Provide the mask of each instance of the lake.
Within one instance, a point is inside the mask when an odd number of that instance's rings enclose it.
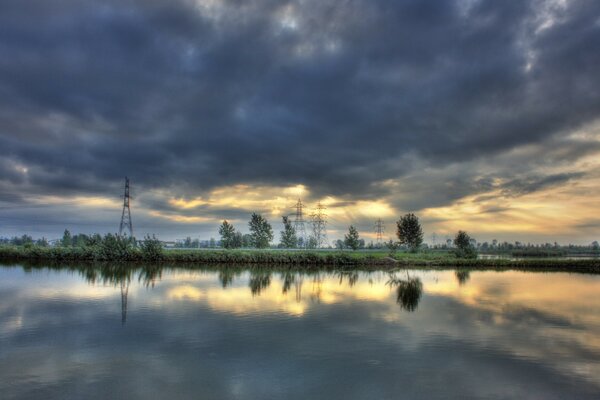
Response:
[[[469,399],[600,399],[600,275],[503,271],[405,270],[394,272],[344,272],[296,273],[253,271],[239,267],[234,271],[169,269],[131,270],[87,268],[52,269],[0,266],[0,391],[2,399],[185,399]]]

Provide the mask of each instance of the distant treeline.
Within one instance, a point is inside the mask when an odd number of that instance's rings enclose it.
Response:
[[[513,243],[493,241],[480,243],[461,230],[457,232],[453,240],[449,239],[444,243],[429,246],[423,242],[424,234],[418,217],[411,213],[403,215],[396,223],[395,240],[367,245],[354,225],[350,225],[344,238],[332,242],[332,246],[324,243],[324,236],[321,231],[315,230],[306,237],[299,237],[291,220],[286,216],[282,217],[283,227],[278,245],[273,244],[274,235],[272,226],[262,214],[253,213],[248,223],[249,233],[243,234],[225,219],[219,227],[220,240],[211,239],[204,242],[190,237],[176,243],[171,247],[184,249],[201,248],[235,250],[252,248],[257,249],[286,249],[315,250],[321,248],[334,248],[338,250],[386,250],[388,257],[394,258],[397,252],[424,253],[438,252],[459,259],[477,259],[477,253],[509,256],[518,258],[529,257],[561,257],[569,255],[577,255],[600,256],[600,246],[596,240],[590,246],[561,246],[557,244],[524,244],[517,241]],[[65,230],[62,238],[51,243],[44,238],[34,240],[29,234],[11,238],[0,238],[0,244],[16,246],[12,251],[19,255],[29,254],[33,258],[40,257],[93,260],[151,260],[169,257],[189,257],[182,255],[166,255],[163,249],[167,245],[153,236],[148,236],[141,240],[110,234],[102,236],[98,234],[71,234],[70,230]],[[216,262],[224,256],[216,252]],[[193,256],[195,260],[201,260],[203,256]],[[251,258],[261,256],[251,255],[249,262],[253,262]],[[343,264],[345,259],[341,257],[339,262]],[[298,256],[302,263],[302,256]],[[323,258],[318,262],[325,262]]]

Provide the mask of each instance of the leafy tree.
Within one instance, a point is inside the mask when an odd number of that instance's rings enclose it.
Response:
[[[359,247],[359,234],[357,230],[352,224],[349,228],[349,232],[345,235],[344,239],[344,243],[345,245],[353,250],[357,250]]]
[[[280,241],[283,248],[296,248],[298,241],[295,230],[292,224],[287,216],[282,217],[284,228],[284,230],[280,232],[281,236],[281,240]]]
[[[253,247],[260,248],[265,248],[269,247],[270,240],[273,240],[273,231],[271,226],[268,222],[263,216],[259,214],[253,213],[250,221],[249,222],[249,226],[251,237],[251,243]]]
[[[84,234],[77,234],[72,237],[71,241],[73,246],[76,247],[84,247],[88,245],[89,238],[88,235]]]
[[[221,236],[221,244],[225,249],[229,249],[234,248],[236,238],[235,235],[236,235],[235,228],[225,219],[219,228],[219,233]]]
[[[151,238],[148,234],[142,242],[140,248],[142,253],[142,257],[146,260],[155,261],[162,259],[163,255],[163,246],[161,242],[153,234]]]
[[[97,234],[91,235],[93,236],[88,237],[87,246],[97,246],[101,244],[103,239],[101,235],[96,233]]]
[[[400,244],[405,245],[412,251],[416,251],[421,245],[423,241],[423,232],[418,217],[411,213],[410,213],[401,217],[401,218],[397,223],[397,234]]]
[[[314,236],[310,236],[307,241],[306,248],[311,249],[316,249],[318,244],[317,240]]]
[[[241,248],[243,244],[243,235],[239,232],[236,231],[234,235],[232,248]]]
[[[211,237],[209,241],[209,247],[211,248],[215,248],[216,246],[216,241],[215,239]]]
[[[69,230],[65,229],[61,243],[62,247],[71,247],[72,245],[72,238],[71,234]]]
[[[476,258],[477,254],[476,250],[472,243],[471,237],[464,231],[459,230],[456,235],[453,242],[454,246],[456,247],[455,252],[456,256],[460,258]]]
[[[343,241],[339,239],[335,241],[335,247],[340,250],[343,250],[345,246]]]
[[[45,237],[41,237],[43,238],[37,240],[36,243],[37,246],[42,247],[48,247],[48,242]]]
[[[243,248],[247,248],[252,246],[252,236],[249,234],[243,234],[242,237],[242,246]]]
[[[19,237],[16,236],[10,239],[10,243],[13,245],[20,246],[24,246],[28,245],[29,246],[33,244],[33,239],[30,235],[25,234]]]

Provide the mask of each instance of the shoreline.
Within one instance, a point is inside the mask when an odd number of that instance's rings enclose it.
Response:
[[[218,266],[222,268],[229,266],[263,266],[274,269],[333,269],[384,270],[419,268],[436,268],[483,270],[487,269],[576,272],[600,274],[600,259],[529,258],[516,260],[504,259],[471,259],[457,258],[450,254],[422,253],[396,253],[392,259],[387,252],[374,252],[278,250],[199,250],[165,251],[159,257],[148,258],[137,248],[111,257],[101,256],[91,248],[40,248],[0,247],[0,259],[3,263],[10,262],[34,264],[46,263],[51,264],[120,264],[133,266],[160,265],[167,267],[200,268],[210,266]]]

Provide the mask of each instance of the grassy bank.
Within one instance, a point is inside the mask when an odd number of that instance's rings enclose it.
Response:
[[[304,267],[344,267],[388,269],[402,267],[439,267],[481,269],[498,268],[503,269],[556,270],[578,272],[600,273],[600,259],[529,258],[520,260],[500,259],[460,259],[449,253],[441,253],[429,252],[413,253],[397,252],[392,259],[386,251],[318,251],[250,250],[177,250],[147,253],[141,249],[131,247],[118,252],[107,252],[94,247],[42,247],[0,246],[0,259],[19,261],[24,260],[46,262],[93,262],[162,263],[174,265],[231,265],[235,264],[252,265],[271,265]]]

